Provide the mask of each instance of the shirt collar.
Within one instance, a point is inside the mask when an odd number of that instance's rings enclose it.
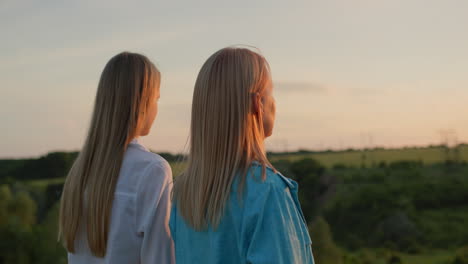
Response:
[[[291,179],[286,177],[283,175],[278,171],[276,171],[276,173],[285,183],[290,189],[297,189],[298,187],[298,186],[297,182]],[[253,160],[255,161],[251,162],[257,166],[261,166],[261,163],[257,161]],[[275,171],[270,167],[268,166],[265,167],[273,172]]]
[[[135,138],[131,140],[130,143],[131,144],[139,144],[138,140],[139,139]]]

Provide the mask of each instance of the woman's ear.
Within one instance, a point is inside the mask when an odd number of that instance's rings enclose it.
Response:
[[[263,106],[261,101],[261,97],[259,93],[257,92],[252,94],[252,105],[253,109],[252,110],[255,115],[260,115],[258,114],[262,113]]]

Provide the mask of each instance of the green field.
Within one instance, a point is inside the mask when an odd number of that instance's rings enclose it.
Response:
[[[34,188],[36,188],[45,189],[48,185],[55,184],[63,184],[65,181],[65,177],[63,178],[44,179],[31,180],[27,181],[26,180],[26,184]]]
[[[346,151],[334,152],[302,153],[296,153],[280,155],[272,155],[271,161],[274,161],[282,159],[286,159],[292,161],[300,160],[306,158],[312,158],[317,160],[326,167],[329,168],[337,164],[348,166],[360,167],[362,165],[369,167],[384,162],[389,163],[399,161],[420,161],[426,164],[442,163],[448,158],[453,160],[455,156],[455,152],[452,148],[447,155],[446,148],[438,147],[427,148],[386,149]],[[468,145],[462,145],[458,147],[459,154],[457,158],[461,161],[468,161]]]
[[[468,230],[465,226],[468,221],[468,145],[460,145],[457,152],[440,147],[394,149],[354,150],[337,152],[327,151],[322,152],[304,151],[292,153],[269,153],[269,158],[276,169],[300,183],[299,194],[302,209],[311,232],[314,253],[318,264],[397,264],[457,264],[466,262],[455,262],[455,257],[468,253]],[[55,152],[35,159],[19,160],[0,160],[0,199],[0,233],[7,243],[0,243],[0,263],[66,263],[66,253],[56,240],[58,205],[61,187],[76,155],[72,153]],[[174,177],[181,174],[186,164],[180,156],[161,153],[169,161]],[[317,218],[322,218],[329,231],[324,233],[325,228],[314,227]],[[12,262],[2,262],[2,258],[16,260]],[[391,262],[394,257],[402,262]],[[40,254],[41,258],[31,261]],[[24,256],[24,261],[16,261]],[[2,215],[7,221],[2,222]]]

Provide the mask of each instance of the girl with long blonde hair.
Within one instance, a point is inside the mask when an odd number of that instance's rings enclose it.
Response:
[[[160,156],[152,153],[138,142],[138,137],[147,135],[157,114],[158,100],[160,96],[160,73],[154,65],[147,57],[134,53],[124,52],[115,56],[106,64],[99,81],[90,127],[84,144],[66,179],[61,200],[59,223],[60,238],[68,252],[68,260],[70,264],[133,263],[174,263],[174,249],[168,226],[170,207],[170,194],[172,190],[172,173],[168,163]]]
[[[203,263],[207,264],[248,263],[314,263],[311,248],[311,240],[299,203],[297,193],[297,183],[283,176],[273,168],[267,158],[264,146],[264,139],[272,134],[275,117],[275,103],[273,95],[273,86],[268,64],[263,56],[247,48],[229,47],[220,50],[207,59],[198,74],[193,94],[189,156],[186,170],[175,179],[170,224],[171,232],[175,245],[176,263]]]

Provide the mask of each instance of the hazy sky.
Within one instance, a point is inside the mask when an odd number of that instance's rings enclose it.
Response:
[[[179,152],[183,150],[188,134],[191,99],[195,78],[203,62],[216,50],[232,44],[246,44],[259,47],[271,65],[278,111],[274,135],[266,143],[271,150],[307,148],[315,149],[380,145],[386,146],[421,145],[440,142],[439,130],[453,129],[461,141],[468,141],[468,0],[383,0],[263,1],[132,1],[28,1],[0,0],[0,119],[2,127],[0,134],[0,157],[20,157],[41,155],[54,150],[78,150],[83,142],[89,120],[98,79],[105,64],[114,54],[125,50],[143,53],[156,63],[163,75],[159,115],[149,136],[143,139],[144,144],[153,150]]]

